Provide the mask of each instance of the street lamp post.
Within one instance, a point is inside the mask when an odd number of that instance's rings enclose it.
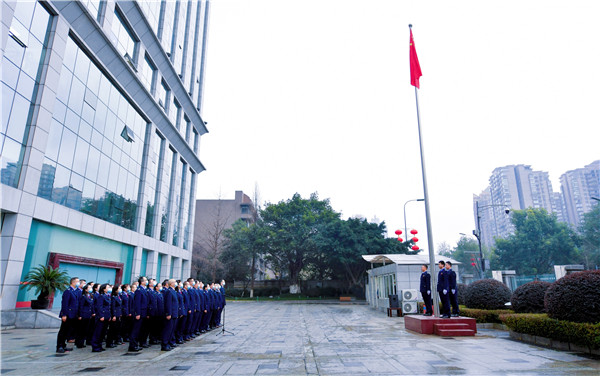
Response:
[[[480,206],[478,201],[476,201],[477,221],[477,230],[473,230],[473,235],[477,238],[479,247],[479,253],[481,262],[480,275],[481,279],[485,278],[484,277],[485,267],[485,261],[483,257],[482,249],[481,236],[481,232],[480,221],[481,217],[480,213],[480,209],[491,207],[505,207],[505,205],[495,204]],[[504,209],[507,215],[511,209]]]
[[[413,199],[406,201],[404,204],[404,217],[405,231],[404,233],[407,238],[408,236],[407,228],[406,217],[406,205],[408,202],[415,201],[424,201],[424,199]]]

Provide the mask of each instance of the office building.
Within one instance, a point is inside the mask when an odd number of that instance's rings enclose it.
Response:
[[[2,270],[2,310],[27,306],[36,295],[18,287],[30,269],[39,265],[59,267],[73,276],[104,283],[128,283],[141,275],[162,279],[173,277],[180,278],[190,276],[197,177],[204,169],[199,157],[200,137],[208,131],[201,116],[209,11],[209,0],[153,1],[51,1],[2,1],[2,129],[0,137],[1,156]]]

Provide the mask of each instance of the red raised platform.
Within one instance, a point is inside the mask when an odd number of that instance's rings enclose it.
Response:
[[[405,328],[409,330],[424,334],[434,334],[444,336],[474,336],[477,331],[475,319],[466,317],[453,317],[449,319],[436,318],[432,316],[412,315],[404,316]]]

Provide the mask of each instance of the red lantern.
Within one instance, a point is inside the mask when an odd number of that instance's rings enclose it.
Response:
[[[409,232],[413,235],[415,235],[419,232],[418,231],[414,229]]]
[[[415,251],[419,250],[419,247],[416,245],[414,245],[410,248]]]
[[[474,268],[476,264],[473,262],[471,264]]]
[[[402,231],[398,229],[398,230],[395,231],[395,234],[399,236],[400,235],[402,234]]]
[[[403,239],[399,237],[397,240],[400,242],[404,241],[403,240]]]
[[[416,241],[417,243],[419,239],[417,237],[413,237],[412,240],[412,241],[416,243]]]

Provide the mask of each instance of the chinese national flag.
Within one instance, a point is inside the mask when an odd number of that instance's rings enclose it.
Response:
[[[410,63],[411,81],[411,85],[417,87],[415,88],[420,88],[419,79],[422,75],[420,66],[415,47],[413,37],[412,30],[410,30]]]

